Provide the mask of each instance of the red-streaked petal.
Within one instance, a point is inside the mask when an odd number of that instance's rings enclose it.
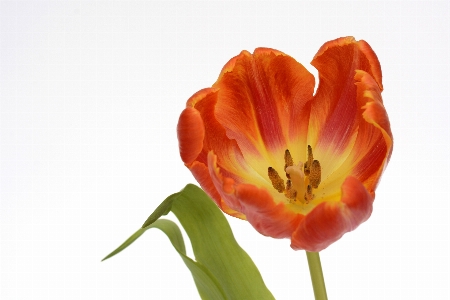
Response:
[[[267,173],[264,181],[259,177],[252,168],[248,166],[249,162],[244,159],[238,145],[235,140],[232,140],[227,137],[225,128],[218,122],[215,116],[215,109],[217,102],[218,94],[217,89],[205,89],[195,94],[188,102],[188,105],[193,105],[195,109],[199,111],[203,121],[205,130],[205,137],[203,143],[203,150],[198,156],[196,160],[208,166],[208,153],[211,151],[216,155],[217,163],[221,170],[221,174],[234,180],[239,183],[251,181],[255,181],[255,175],[259,180],[259,182],[268,183]],[[267,172],[267,166],[264,171]],[[252,183],[257,184],[257,182]]]
[[[324,194],[330,194],[334,191],[338,191],[346,175],[352,175],[362,182],[371,195],[373,195],[377,184],[384,169],[387,164],[392,151],[393,143],[389,120],[385,109],[382,102],[381,91],[377,83],[371,75],[361,70],[357,70],[355,77],[355,84],[357,88],[356,101],[358,109],[357,116],[357,130],[354,142],[348,145],[348,149],[343,161],[336,170],[329,176],[324,176],[322,184]]]
[[[337,189],[341,177],[349,174],[357,178],[362,182],[371,195],[374,195],[374,191],[383,171],[387,164],[392,153],[393,143],[391,130],[388,117],[382,102],[381,91],[378,85],[371,75],[359,69],[356,73],[355,78],[357,89],[357,104],[359,108],[358,117],[358,129],[356,139],[346,160],[333,175],[324,180],[323,184],[329,189],[333,186]]]
[[[177,131],[179,146],[180,155],[182,159],[185,164],[189,164],[193,162],[197,157],[203,148],[203,140],[205,135],[205,131],[203,122],[200,113],[195,109],[191,107],[187,107],[181,114],[178,122]]]
[[[201,117],[204,125],[205,133],[203,144],[203,153],[198,159],[206,164],[207,163],[206,159],[208,152],[212,150],[218,156],[218,164],[229,172],[236,173],[242,173],[242,168],[241,163],[244,161],[240,150],[235,140],[232,140],[227,137],[225,129],[217,120],[215,116],[215,109],[217,102],[218,93],[217,89],[204,89],[190,98],[187,105],[193,105],[194,108],[199,111]]]
[[[369,73],[376,82],[381,92],[382,90],[383,92],[382,77],[382,73],[381,66],[379,62],[378,58],[375,53],[371,47],[367,42],[363,40],[359,40],[358,42],[358,46],[360,50],[364,54],[368,61],[370,66],[370,71],[365,71]]]
[[[232,72],[235,67],[237,60],[241,58],[242,55],[251,55],[248,51],[244,50],[238,55],[234,57],[227,62],[222,69],[216,82],[218,82],[222,79],[223,75],[229,72]],[[260,47],[262,48],[258,48],[254,51],[261,50],[259,51],[271,52],[275,54],[276,55],[285,55],[284,53],[275,49]]]
[[[355,165],[352,169],[351,174],[359,179],[366,187],[370,193],[374,193],[377,183],[389,160],[393,149],[393,139],[388,116],[382,102],[381,91],[373,78],[367,73],[363,71],[357,71],[355,78],[357,81],[358,95],[366,103],[361,108],[363,111],[362,116],[363,118],[360,123],[358,136],[351,156],[355,161]]]
[[[314,152],[318,154],[318,159],[321,163],[325,176],[336,170],[349,153],[349,148],[355,140],[358,128],[360,116],[359,112],[360,108],[357,104],[357,92],[354,79],[356,70],[363,70],[376,77],[381,87],[381,69],[377,57],[368,44],[363,41],[356,41],[350,36],[325,43],[318,52],[311,63],[319,70],[319,87],[312,103],[310,123],[307,142],[313,146]]]
[[[227,138],[225,133],[225,129],[215,120],[214,110],[217,100],[217,89],[211,88],[207,88],[199,91],[189,98],[187,102],[187,107],[180,117],[178,128],[193,127],[197,124],[201,123],[204,132],[203,136],[194,134],[183,139],[184,135],[179,136],[180,142],[180,152],[183,160],[201,186],[223,211],[230,215],[238,218],[245,219],[243,214],[230,208],[225,202],[215,187],[210,175],[208,167],[208,151],[216,151],[220,156],[220,165],[227,167],[227,175],[231,172],[239,173],[241,170],[239,161],[243,161],[240,151],[235,141]],[[197,145],[194,156],[194,151],[188,151],[182,152],[181,149],[189,149],[189,145]],[[185,160],[191,159],[195,156],[194,161],[187,164]],[[202,150],[199,153],[198,149],[201,141]],[[235,178],[239,178],[236,174]]]
[[[317,57],[321,56],[330,48],[340,47],[349,45],[356,44],[358,48],[364,55],[368,61],[368,65],[369,71],[368,71],[373,77],[375,79],[381,90],[383,90],[382,81],[382,75],[381,66],[379,62],[378,58],[375,53],[371,47],[366,41],[362,40],[356,41],[353,37],[349,36],[339,38],[326,42],[318,51],[313,59],[313,63]]]
[[[373,198],[368,192],[359,180],[350,175],[344,182],[342,186],[342,197],[340,202],[324,202],[319,205],[303,219],[299,226],[293,234],[291,240],[291,247],[295,250],[305,250],[313,252],[321,251],[342,237],[345,233],[356,229],[359,225],[370,217],[372,210]]]
[[[290,142],[295,145],[305,142],[309,111],[308,101],[312,99],[314,87],[314,77],[300,64],[290,57],[276,50],[264,48],[257,48],[253,55],[245,51],[226,64],[214,87],[219,88],[219,96],[215,111],[217,119],[226,129],[228,137],[236,140],[246,160],[250,156],[262,158],[268,162],[271,160],[270,156],[281,149],[280,158]]]
[[[204,164],[200,162],[195,161],[195,162],[188,166],[187,166],[201,187],[214,201],[218,205],[221,210],[230,215],[245,220],[245,216],[241,213],[231,209],[227,205],[222,199],[220,195],[215,187],[210,175],[208,167]]]

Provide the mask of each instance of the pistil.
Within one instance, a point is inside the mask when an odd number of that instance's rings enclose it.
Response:
[[[293,190],[297,191],[297,196],[304,195],[305,191],[305,175],[303,171],[303,163],[299,161],[299,164],[294,166],[290,166],[286,168],[287,177],[289,174],[289,178],[291,178]]]

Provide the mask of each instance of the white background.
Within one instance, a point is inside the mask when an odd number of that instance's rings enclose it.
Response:
[[[214,83],[223,65],[242,50],[263,46],[278,49],[292,56],[318,76],[309,63],[323,42],[347,35],[366,40],[377,53],[383,69],[384,99],[390,118],[395,142],[393,156],[378,189],[372,218],[321,253],[329,299],[450,299],[449,159],[450,7],[448,1],[438,2],[223,2],[83,1],[0,1],[0,299],[199,299],[190,274],[164,235],[158,231],[149,231],[126,251],[106,262],[100,260],[133,233],[164,198],[194,180],[179,158],[176,134],[177,119],[187,99],[195,92]],[[269,288],[277,299],[313,299],[305,253],[291,250],[288,240],[275,240],[261,236],[246,222],[229,218],[237,240],[256,262]]]

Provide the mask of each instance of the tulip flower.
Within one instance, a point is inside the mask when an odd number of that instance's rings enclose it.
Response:
[[[381,95],[383,89],[381,68],[376,54],[364,40],[356,41],[351,36],[326,42],[318,51],[311,63],[319,72],[319,85],[314,94],[315,78],[307,69],[291,57],[277,50],[258,47],[252,54],[244,50],[224,66],[217,80],[211,87],[200,90],[190,98],[179,119],[177,130],[181,158],[203,189],[226,214],[246,220],[261,234],[275,238],[290,238],[293,250],[321,251],[368,219],[371,215],[376,188],[392,153],[393,139],[388,118]]]

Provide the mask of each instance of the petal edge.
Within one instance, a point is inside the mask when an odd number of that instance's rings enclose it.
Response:
[[[185,164],[190,164],[195,160],[202,150],[203,146],[203,142],[205,135],[205,130],[204,126],[203,121],[200,114],[196,109],[191,107],[187,107],[187,108],[183,110],[179,118],[177,128],[177,132],[179,144],[179,149],[181,158]]]
[[[372,209],[373,198],[359,180],[349,175],[344,182],[341,188],[342,192],[342,197],[340,202],[324,202],[319,205],[303,219],[299,226],[293,234],[291,240],[291,247],[295,250],[305,250],[313,252],[319,252],[338,240],[346,233],[355,229],[370,217]]]

